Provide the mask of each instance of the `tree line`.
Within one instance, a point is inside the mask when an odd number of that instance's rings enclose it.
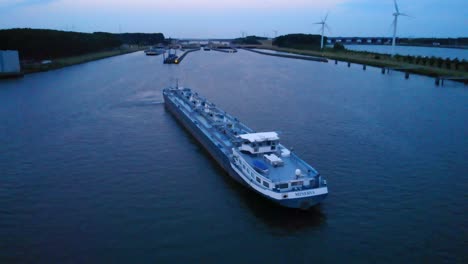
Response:
[[[241,38],[237,38],[232,41],[232,43],[236,44],[251,45],[259,45],[262,43],[258,40],[264,40],[268,39],[265,37],[261,37],[253,35],[252,36],[248,36]]]
[[[22,28],[24,29],[16,29],[0,30],[0,50],[18,50],[21,60],[35,60],[50,59],[82,55],[89,53],[114,49],[120,47],[123,43],[134,44],[156,44],[164,41],[164,35],[160,33],[150,34],[137,33],[115,34],[103,32],[86,33],[54,30]]]
[[[121,42],[126,44],[143,46],[152,45],[163,43],[167,44],[167,42],[165,39],[164,35],[161,33],[121,33],[123,34],[118,34],[118,37]]]
[[[272,44],[281,47],[299,49],[320,49],[321,43],[321,35],[305,34],[289,34],[287,35],[279,36],[274,39]],[[325,44],[328,38],[324,37],[324,42]]]

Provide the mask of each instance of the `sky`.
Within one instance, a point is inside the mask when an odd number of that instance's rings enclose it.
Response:
[[[394,7],[393,0],[232,0],[228,1],[216,0],[127,0],[0,0],[0,29],[17,28],[37,28],[89,32],[103,31],[117,33],[122,32],[142,32],[146,33],[161,32],[167,37],[178,38],[235,38],[244,34],[270,37],[274,37],[276,30],[278,35],[294,33],[320,34],[320,26],[313,23],[319,22],[328,13],[327,23],[330,30],[325,31],[327,36],[370,36],[380,37],[392,35],[392,26]],[[468,37],[468,0],[398,0],[399,11],[412,17],[399,17],[397,37]]]

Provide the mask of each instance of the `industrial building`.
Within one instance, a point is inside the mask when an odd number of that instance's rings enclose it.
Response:
[[[14,50],[0,50],[0,78],[1,76],[8,77],[17,76],[21,75],[21,70],[18,51]]]

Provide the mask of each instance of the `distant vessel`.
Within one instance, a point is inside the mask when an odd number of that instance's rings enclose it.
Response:
[[[148,56],[154,56],[159,55],[165,52],[165,49],[163,48],[151,48],[147,50],[145,50],[145,54]]]
[[[208,47],[203,47],[203,50],[205,51],[209,51],[212,50]]]
[[[163,63],[166,64],[177,64],[178,62],[178,56],[173,54],[168,55],[164,60]]]
[[[293,208],[308,209],[324,200],[328,193],[326,180],[311,166],[297,156],[290,150],[279,143],[279,137],[277,132],[255,132],[234,117],[226,113],[190,89],[178,87],[163,89],[163,95],[166,108],[175,116],[208,151],[211,155],[228,173],[233,178],[262,196],[282,206]]]
[[[176,55],[176,51],[174,49],[174,54],[173,52],[172,54],[170,49],[166,58],[165,53],[163,53],[163,63],[166,64],[178,64],[179,62],[179,57]]]

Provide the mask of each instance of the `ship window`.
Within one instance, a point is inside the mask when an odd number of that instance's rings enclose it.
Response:
[[[259,177],[256,177],[256,181],[259,183],[261,183],[261,181]]]
[[[284,189],[288,188],[288,183],[280,183],[282,184],[277,184],[276,187],[280,189]]]
[[[268,188],[269,188],[269,183],[264,181],[263,180],[263,185]]]
[[[303,185],[303,181],[299,181],[295,182],[291,182],[291,186],[302,186]]]

